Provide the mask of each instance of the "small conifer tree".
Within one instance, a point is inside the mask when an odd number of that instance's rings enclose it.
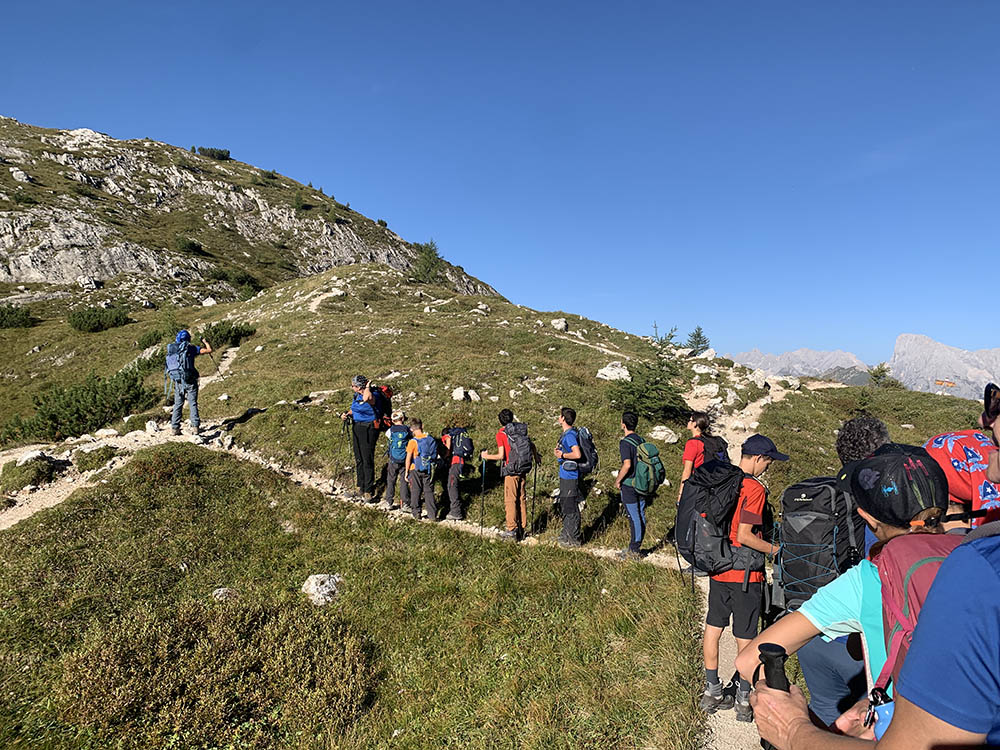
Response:
[[[709,348],[710,344],[709,340],[700,325],[690,333],[686,342],[686,347],[692,350],[692,355],[698,355],[704,352]]]

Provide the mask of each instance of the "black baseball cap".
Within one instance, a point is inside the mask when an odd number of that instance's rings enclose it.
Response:
[[[896,528],[909,528],[912,520],[922,511],[934,507],[946,510],[949,497],[947,479],[941,467],[923,447],[891,443],[881,446],[872,456],[846,465],[837,476],[841,490],[850,493],[857,505],[878,520]]]
[[[789,459],[788,455],[779,452],[774,442],[765,436],[759,434],[755,434],[747,439],[742,445],[742,454],[752,456],[762,456],[769,457],[775,460],[784,461]]]

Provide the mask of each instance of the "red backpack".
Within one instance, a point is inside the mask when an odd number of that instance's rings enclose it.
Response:
[[[376,412],[375,427],[380,430],[384,430],[389,429],[392,425],[392,405],[391,401],[394,394],[393,390],[388,385],[380,385],[373,388],[374,402],[374,408]]]
[[[950,534],[911,533],[891,539],[882,548],[873,560],[878,570],[882,588],[883,620],[887,659],[875,686],[884,690],[890,682],[897,683],[899,673],[909,648],[920,611],[942,562],[948,554],[965,540],[965,536]]]

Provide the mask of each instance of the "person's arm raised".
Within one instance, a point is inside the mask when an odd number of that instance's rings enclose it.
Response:
[[[741,650],[736,660],[736,666],[743,678],[749,681],[753,679],[753,673],[759,663],[759,646],[764,643],[770,643],[782,646],[789,655],[795,653],[813,638],[819,636],[820,632],[810,620],[799,612],[793,612],[783,617],[754,638],[747,647]]]

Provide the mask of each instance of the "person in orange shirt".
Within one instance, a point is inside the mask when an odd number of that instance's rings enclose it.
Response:
[[[437,522],[437,511],[432,484],[434,468],[438,458],[436,438],[423,431],[422,419],[410,418],[410,426],[412,437],[407,444],[405,466],[405,480],[408,484],[412,516],[417,519],[421,519],[421,499],[423,499],[428,519],[432,522]]]
[[[734,696],[724,693],[719,676],[719,643],[723,630],[730,625],[740,651],[757,635],[764,581],[763,556],[776,554],[779,547],[763,539],[761,529],[768,491],[758,479],[774,460],[788,460],[788,456],[778,451],[773,441],[763,435],[753,435],[743,443],[739,467],[745,474],[731,525],[730,542],[734,548],[746,547],[762,554],[758,570],[732,570],[711,576],[703,648],[706,677],[706,688],[700,703],[702,709],[710,713],[735,706],[737,720],[750,722],[754,717],[749,703],[750,683],[742,678]]]

